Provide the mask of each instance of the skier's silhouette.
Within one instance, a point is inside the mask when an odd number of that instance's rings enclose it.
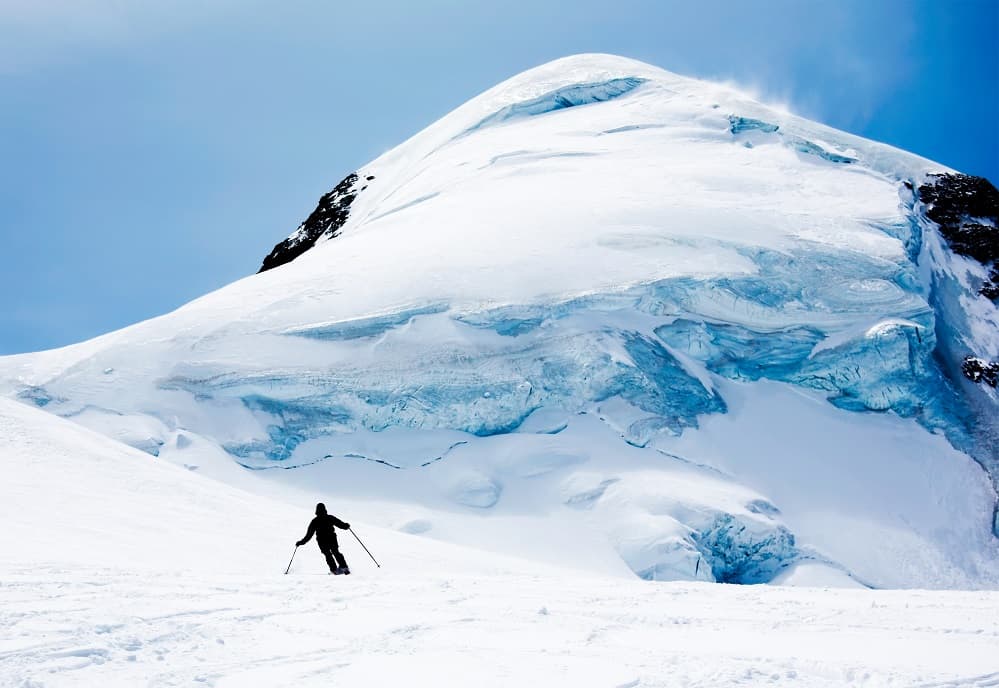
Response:
[[[343,554],[339,551],[337,537],[334,527],[349,529],[350,525],[327,513],[324,503],[318,503],[315,510],[316,516],[310,523],[306,536],[296,543],[296,547],[304,545],[315,535],[320,550],[325,557],[331,572],[336,575],[351,574]]]

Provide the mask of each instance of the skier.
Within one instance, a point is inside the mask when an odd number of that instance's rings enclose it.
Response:
[[[316,516],[310,523],[306,536],[296,543],[296,548],[304,545],[315,535],[320,550],[325,557],[331,573],[335,575],[351,574],[343,554],[339,551],[337,537],[334,526],[343,529],[349,529],[350,525],[327,513],[324,503],[318,503],[315,510]]]

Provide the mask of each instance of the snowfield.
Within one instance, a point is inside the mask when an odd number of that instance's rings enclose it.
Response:
[[[150,457],[64,420],[14,402],[0,401],[0,453],[9,463],[4,486],[4,526],[0,538],[0,685],[21,688],[76,686],[325,686],[332,685],[492,686],[537,685],[611,687],[789,685],[826,686],[986,686],[999,684],[999,592],[908,591],[644,582],[625,572],[602,574],[551,566],[380,529],[348,517],[384,567],[377,569],[349,536],[340,540],[354,572],[348,577],[331,577],[312,543],[298,551],[289,576],[282,575],[294,543],[309,521],[314,494],[285,492],[282,499],[255,496]],[[787,571],[816,583],[815,571]]]
[[[470,686],[571,686],[583,688],[723,687],[730,686],[999,686],[999,594],[992,592],[865,591],[629,581],[498,568],[479,574],[394,568],[375,573],[362,566],[347,581],[317,572],[281,576],[281,562],[270,575],[173,573],[139,573],[122,569],[41,567],[5,574],[0,596],[3,641],[0,650],[0,686],[218,686],[385,686],[402,682],[415,687]]]

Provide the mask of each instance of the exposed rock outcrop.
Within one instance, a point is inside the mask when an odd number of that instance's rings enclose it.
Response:
[[[962,371],[966,377],[976,383],[983,382],[992,387],[999,385],[999,362],[989,362],[977,357],[967,356],[962,363]]]
[[[941,234],[954,252],[973,259],[990,269],[978,291],[981,295],[994,301],[999,297],[999,190],[985,178],[960,174],[940,174],[931,176],[919,189],[919,196],[925,205],[927,217],[938,225]],[[961,363],[961,372],[970,381],[996,387],[999,382],[999,363],[968,354]]]
[[[259,273],[290,262],[314,246],[322,237],[333,238],[338,236],[339,230],[347,222],[350,207],[357,195],[366,185],[358,189],[359,176],[355,173],[351,173],[326,194],[321,197],[316,208],[300,226],[287,238],[276,245],[264,260]],[[374,176],[367,176],[364,181],[372,181]]]
[[[993,300],[999,297],[999,267],[996,263],[999,258],[999,190],[985,178],[960,174],[930,175],[928,182],[919,187],[920,198],[927,206],[926,215],[940,227],[940,231],[954,252],[972,258],[984,265],[994,264],[980,291],[981,294]]]

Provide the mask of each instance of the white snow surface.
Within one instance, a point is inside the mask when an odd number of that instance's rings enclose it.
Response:
[[[282,574],[294,542],[307,524],[315,493],[274,490],[270,496],[256,495],[171,464],[27,405],[0,399],[0,454],[5,460],[0,558],[0,686],[11,688],[81,686],[266,686],[390,685],[402,681],[411,686],[733,686],[767,684],[821,686],[989,686],[999,681],[999,592],[842,590],[849,580],[803,562],[782,574],[817,587],[737,586],[676,582],[651,584],[617,572],[600,574],[509,558],[382,529],[351,517],[352,525],[383,564],[378,570],[349,536],[339,539],[354,572],[348,577],[329,577],[312,542],[298,551],[287,576]],[[334,513],[347,517],[339,503],[330,503]]]
[[[321,629],[311,589],[329,582],[261,577],[300,529],[301,512],[284,505],[324,499],[365,524],[378,548],[391,553],[396,573],[372,572],[322,603],[361,624],[363,602],[418,589],[419,608],[443,625],[448,595],[460,600],[453,620],[489,615],[488,605],[510,604],[509,585],[534,602],[584,615],[592,636],[565,633],[555,655],[582,641],[616,653],[625,637],[600,641],[603,627],[642,625],[650,635],[635,647],[638,673],[592,674],[599,662],[572,664],[581,685],[639,685],[675,659],[695,686],[756,679],[758,644],[718,676],[661,647],[691,647],[671,625],[674,601],[689,611],[722,642],[727,605],[740,605],[746,642],[766,626],[764,609],[813,604],[837,615],[858,604],[914,604],[927,616],[865,617],[870,633],[890,635],[953,611],[996,603],[991,595],[865,597],[866,592],[759,591],[649,586],[629,578],[915,588],[999,587],[999,553],[990,529],[996,494],[984,469],[957,447],[965,431],[933,367],[934,317],[928,272],[915,262],[914,227],[901,182],[948,169],[908,153],[831,129],[762,104],[727,86],[692,80],[626,58],[582,54],[532,69],[489,90],[359,170],[360,190],[338,238],[322,242],[289,264],[233,283],[168,314],[64,349],[0,358],[0,391],[76,423],[5,431],[4,461],[26,472],[0,489],[19,526],[4,533],[9,571],[30,592],[51,573],[82,591],[109,566],[108,599],[135,594],[141,604],[193,596],[185,614],[196,616],[216,585],[224,608],[270,604]],[[831,666],[806,653],[774,673],[809,675],[815,683],[858,680],[877,663],[873,654]],[[385,600],[369,635],[444,654],[463,630],[392,632]],[[76,428],[87,449],[57,470],[78,493],[50,500],[46,473],[33,473]],[[240,630],[242,652],[258,651],[260,672],[273,671],[292,650],[267,650]],[[947,666],[877,673],[878,680],[943,680]],[[494,633],[544,633],[534,610]],[[500,684],[530,682],[516,665],[513,643]],[[403,655],[363,671],[420,670]],[[565,566],[588,582],[579,590],[545,570]],[[317,652],[297,670],[302,681],[329,663]],[[45,622],[72,636],[88,615]],[[815,639],[804,610],[786,633]],[[236,623],[238,615],[210,612],[202,629]],[[205,590],[163,571],[194,567]],[[9,423],[29,422],[21,408],[5,407]],[[220,668],[203,675],[223,683],[238,672]],[[186,683],[194,674],[164,675],[162,683]],[[316,646],[288,629],[284,642]],[[174,638],[187,621],[163,621]],[[978,340],[996,336],[985,319]]]

